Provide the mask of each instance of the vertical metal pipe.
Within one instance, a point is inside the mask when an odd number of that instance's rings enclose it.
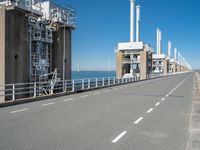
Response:
[[[37,86],[35,81],[34,86],[34,98],[36,97],[36,93],[37,92],[36,89],[37,91],[36,87],[37,89],[36,85]]]
[[[90,79],[88,79],[88,89],[90,89]]]
[[[14,102],[15,98],[15,85],[13,83],[13,85],[12,89],[13,87],[12,92],[12,99]]]
[[[63,82],[65,79],[65,59],[66,55],[65,57],[66,44],[65,46],[66,42],[66,37],[65,32],[65,28],[64,26],[64,30],[63,35],[64,33],[63,40],[63,45],[64,43],[63,48]]]

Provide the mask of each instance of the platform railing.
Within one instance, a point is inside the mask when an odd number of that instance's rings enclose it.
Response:
[[[6,101],[15,101],[20,99],[35,98],[53,95],[56,94],[63,94],[79,92],[95,89],[108,87],[116,85],[120,85],[133,82],[140,81],[140,78],[135,76],[136,77],[118,79],[114,77],[94,78],[83,79],[69,80],[61,81],[57,81],[55,85],[52,85],[52,82],[48,81],[49,82],[42,82],[24,83],[8,84],[4,85],[0,85],[0,100],[4,99]],[[159,74],[149,74],[151,75],[147,75],[147,79],[151,79],[161,77],[165,75]],[[167,75],[171,75],[173,74],[169,74]]]

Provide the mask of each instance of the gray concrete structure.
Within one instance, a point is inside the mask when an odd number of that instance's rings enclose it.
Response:
[[[48,75],[52,73],[57,68],[59,76],[55,79],[59,78],[62,80],[71,80],[71,34],[73,29],[75,29],[74,14],[75,16],[74,10],[68,6],[66,8],[52,3],[50,1],[40,2],[43,7],[42,9],[40,4],[30,1],[31,5],[28,5],[29,0],[26,2],[23,0],[21,0],[17,3],[13,3],[13,1],[4,1],[0,1],[0,61],[0,85],[21,83],[36,82],[44,81],[49,80],[53,80]],[[4,94],[5,87],[1,86],[0,87],[1,88],[0,95]],[[41,16],[45,13],[45,17]],[[1,101],[5,101],[3,97]],[[46,19],[48,13],[48,21],[47,17]]]

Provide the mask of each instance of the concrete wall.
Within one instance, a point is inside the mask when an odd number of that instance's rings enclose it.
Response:
[[[64,60],[65,75],[64,80],[70,80],[71,78],[71,29],[66,27],[64,31],[64,29],[62,26],[58,31],[54,32],[53,33],[53,39],[52,54],[52,69],[53,71],[56,67],[60,76],[59,76],[63,81],[63,65],[64,47],[64,41],[65,43],[65,62]],[[64,32],[65,32],[65,42],[64,39]]]
[[[6,16],[5,11],[5,6],[0,6],[0,84],[0,90],[4,90],[6,88],[3,86],[1,86],[2,85],[6,84],[5,83],[5,14]],[[4,97],[0,97],[0,103],[4,101],[5,100]],[[0,91],[0,95],[2,95],[5,93],[2,91]]]
[[[122,65],[123,57],[121,52],[117,52],[116,55],[116,78],[120,79],[121,77],[122,79]]]

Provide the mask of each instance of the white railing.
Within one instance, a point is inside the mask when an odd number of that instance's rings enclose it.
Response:
[[[0,0],[0,4],[5,4],[7,6],[13,6],[23,9],[27,11],[30,11],[37,14],[42,15],[42,10],[41,3],[35,3],[34,1],[30,0]]]
[[[94,89],[116,85],[133,82],[139,80],[136,78],[131,78],[117,79],[114,77],[107,77],[105,78],[99,78],[81,79],[73,80],[59,81],[58,80],[54,87],[55,88],[51,88],[51,82],[44,82],[24,83],[8,84],[4,85],[0,85],[0,99],[4,97],[6,101],[14,101],[18,99],[31,98],[46,96],[54,94],[63,93],[70,93]]]
[[[94,89],[102,88],[111,86],[118,85],[135,82],[135,81],[139,81],[141,79],[139,77],[127,78],[118,79],[114,77],[108,77],[104,78],[99,78],[79,79],[75,80],[57,81],[53,88],[52,88],[50,80],[49,82],[44,82],[24,83],[8,84],[4,85],[0,85],[0,100],[3,99],[7,101],[14,101],[19,99],[32,98],[36,98],[51,95],[62,93],[70,93],[84,91]],[[151,75],[147,75],[147,79],[151,79],[161,77],[165,75],[161,74],[149,74]],[[177,73],[172,73],[175,74],[179,74]],[[173,74],[169,74],[167,75],[171,75]]]

